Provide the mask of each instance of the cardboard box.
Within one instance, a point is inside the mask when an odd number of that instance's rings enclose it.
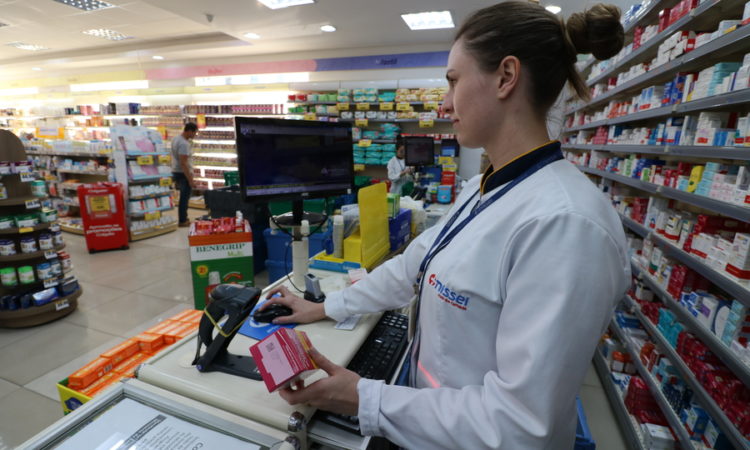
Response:
[[[158,335],[144,332],[134,337],[133,339],[139,342],[140,350],[147,353],[154,353],[164,346],[164,340],[162,335]]]
[[[98,392],[107,387],[113,383],[119,381],[121,378],[119,374],[112,372],[106,374],[97,380],[89,386],[81,391],[81,393],[90,398],[94,397]]]
[[[136,368],[141,364],[148,360],[152,356],[145,353],[137,353],[125,361],[115,368],[115,372],[116,372],[123,377],[134,377],[134,373]]]
[[[193,323],[198,324],[203,316],[203,310],[190,309],[182,312],[170,318],[169,320],[187,323]]]
[[[140,348],[137,340],[129,339],[99,356],[111,360],[113,366],[116,366],[138,352]]]
[[[250,347],[250,351],[257,365],[269,392],[273,392],[279,389],[290,386],[292,382],[305,378],[318,369],[308,352],[313,347],[305,332],[287,328],[281,328],[261,341]]]
[[[68,378],[68,386],[73,389],[79,390],[87,387],[109,372],[114,368],[111,360],[107,358],[99,357],[72,374]]]

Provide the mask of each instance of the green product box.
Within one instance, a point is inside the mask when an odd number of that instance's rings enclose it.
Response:
[[[253,251],[252,234],[248,232],[240,232],[221,235],[189,236],[190,246],[191,269],[193,284],[195,309],[203,310],[208,300],[208,294],[217,284],[232,283],[253,286],[254,282]]]

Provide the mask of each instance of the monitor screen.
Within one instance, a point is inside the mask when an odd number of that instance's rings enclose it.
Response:
[[[353,168],[352,137],[351,124],[343,123],[240,117],[235,119],[240,184],[245,200],[256,200],[278,198],[297,199],[329,196],[349,193],[353,186],[354,173]]]
[[[422,137],[408,136],[404,138],[405,152],[405,164],[408,166],[430,166],[434,164],[434,139],[430,137]]]

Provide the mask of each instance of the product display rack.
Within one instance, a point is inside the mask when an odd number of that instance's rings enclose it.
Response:
[[[16,328],[34,326],[49,322],[68,315],[76,309],[78,299],[82,293],[80,285],[76,291],[39,306],[20,307],[16,309],[0,309],[0,327]],[[4,296],[31,293],[56,286],[64,279],[69,271],[42,280],[37,276],[35,263],[42,263],[51,258],[57,258],[57,252],[65,247],[64,242],[51,249],[5,256],[0,256],[0,265],[3,269],[12,268],[14,272],[17,267],[28,265],[34,272],[34,282],[22,283],[19,276],[15,285],[0,285],[0,293]],[[0,207],[4,215],[28,213],[30,206],[32,211],[40,208],[42,197],[31,195],[31,188],[28,181],[24,181],[19,174],[2,175],[2,182],[7,191],[8,198],[0,201]],[[9,131],[0,130],[0,160],[11,162],[27,161],[23,145],[19,139]],[[29,227],[16,227],[0,230],[0,237],[14,241],[23,237],[32,237],[37,240],[40,233],[49,229],[52,223],[40,223]]]
[[[593,359],[594,366],[606,395],[614,412],[627,443],[631,449],[640,450],[646,450],[637,423],[627,410],[622,395],[611,379],[611,373],[604,358],[598,348]]]
[[[661,391],[653,377],[640,360],[639,353],[627,335],[618,324],[615,319],[610,322],[610,328],[615,334],[618,339],[623,345],[630,356],[640,376],[648,386],[649,390],[656,401],[675,435],[676,435],[680,446],[684,449],[694,449],[696,448],[687,431]]]

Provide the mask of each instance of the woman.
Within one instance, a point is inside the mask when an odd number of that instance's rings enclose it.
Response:
[[[405,146],[402,138],[399,137],[397,145],[397,151],[395,156],[390,159],[387,165],[388,178],[391,182],[390,192],[402,195],[402,189],[407,182],[411,180],[411,175],[413,172],[413,168],[405,166]]]
[[[380,381],[363,379],[314,352],[315,359],[330,376],[280,393],[290,404],[307,403],[325,410],[358,416],[363,434],[383,436],[407,448],[502,448],[506,449],[573,448],[576,424],[575,399],[598,341],[629,282],[629,264],[622,225],[607,199],[573,166],[561,158],[559,143],[548,139],[544,116],[568,80],[581,98],[589,95],[574,65],[577,53],[592,53],[599,59],[610,58],[622,48],[623,34],[617,7],[597,5],[585,13],[573,14],[566,25],[539,5],[523,2],[505,2],[477,11],[461,26],[449,56],[447,75],[450,88],[443,106],[451,117],[461,146],[485,148],[493,165],[485,174],[471,179],[445,218],[416,238],[401,256],[391,259],[352,287],[330,294],[323,305],[306,302],[284,290],[274,302],[291,307],[295,313],[277,322],[308,322],[328,317],[339,320],[351,315],[403,307],[413,297],[415,284],[419,294],[417,331],[412,348],[409,387],[386,385]]]

